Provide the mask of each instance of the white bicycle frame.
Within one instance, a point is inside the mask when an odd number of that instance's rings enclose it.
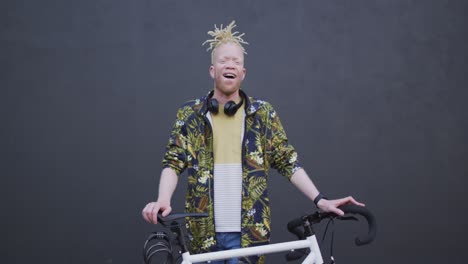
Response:
[[[271,244],[267,245],[236,249],[190,255],[190,252],[186,252],[182,254],[182,264],[188,264],[213,261],[241,257],[245,257],[255,255],[262,255],[286,251],[293,251],[297,249],[309,248],[310,252],[301,264],[323,264],[323,260],[317,240],[314,234],[303,240]]]
[[[288,223],[288,230],[300,238],[307,234],[307,238],[297,241],[285,242],[259,246],[206,253],[191,255],[185,241],[186,235],[182,224],[175,221],[186,217],[204,217],[208,214],[176,214],[164,218],[158,214],[158,220],[167,228],[177,236],[182,256],[182,264],[188,264],[214,261],[258,255],[264,255],[287,251],[293,251],[297,249],[307,249],[311,250],[301,264],[323,264],[323,258],[314,232],[311,225],[315,224],[326,218],[332,219],[334,216],[329,213],[322,214],[318,211],[313,214],[299,218]],[[364,207],[350,204],[341,206],[341,208],[345,213],[356,214],[360,215],[366,218],[369,229],[367,236],[356,237],[355,244],[359,246],[365,245],[370,243],[375,239],[376,233],[376,224],[375,217]],[[147,264],[152,255],[160,251],[168,252],[171,257],[172,248],[170,239],[163,231],[162,234],[152,234],[145,243],[143,255]],[[155,244],[146,249],[148,242],[155,237],[165,239],[165,243],[161,242]],[[337,218],[341,220],[358,220],[353,216],[346,216]],[[160,246],[161,248],[149,253],[156,246]],[[302,223],[303,231],[299,228]]]

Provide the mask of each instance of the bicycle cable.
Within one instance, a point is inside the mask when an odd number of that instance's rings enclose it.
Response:
[[[322,244],[324,241],[326,236],[330,223],[332,223],[331,234],[330,251],[330,264],[335,264],[335,260],[333,254],[334,236],[334,227],[335,223],[333,218],[330,218],[326,226],[324,233],[322,237]]]

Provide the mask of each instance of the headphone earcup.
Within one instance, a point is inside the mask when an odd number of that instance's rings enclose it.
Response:
[[[234,101],[230,101],[226,103],[224,109],[224,113],[229,116],[233,116],[237,111],[239,107]]]
[[[212,98],[207,101],[207,109],[212,113],[217,114],[219,110],[218,110],[219,108],[219,104],[217,100],[213,98]]]

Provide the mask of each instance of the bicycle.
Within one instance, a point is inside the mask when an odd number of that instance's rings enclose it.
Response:
[[[331,213],[316,212],[312,214],[302,216],[287,223],[287,227],[289,231],[297,236],[298,241],[293,241],[277,243],[267,245],[205,253],[191,255],[186,242],[186,237],[185,222],[180,220],[189,217],[206,217],[208,214],[198,213],[172,214],[166,217],[158,216],[158,223],[172,232],[173,238],[166,233],[162,232],[153,232],[146,241],[143,248],[143,257],[146,264],[150,263],[152,257],[157,253],[164,252],[167,254],[166,262],[175,263],[173,255],[174,245],[180,247],[179,253],[182,260],[181,264],[188,264],[204,262],[256,255],[261,255],[287,251],[286,258],[289,261],[297,260],[305,256],[302,264],[320,264],[324,263],[314,230],[313,225],[317,224],[326,219],[335,220],[358,220],[354,215],[361,215],[366,219],[368,226],[368,233],[360,237],[356,237],[355,244],[359,246],[365,245],[370,243],[375,239],[376,233],[376,222],[375,218],[367,208],[349,204],[339,207],[345,212],[345,216],[339,216],[335,214]],[[158,242],[151,244],[152,240],[159,240]]]

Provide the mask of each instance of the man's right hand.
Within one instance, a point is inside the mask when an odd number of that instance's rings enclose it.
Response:
[[[155,202],[151,202],[146,205],[142,211],[142,215],[145,220],[151,223],[156,224],[157,224],[157,216],[160,211],[162,211],[162,216],[165,217],[171,213],[172,209],[170,203],[160,202],[161,201],[157,201]]]

